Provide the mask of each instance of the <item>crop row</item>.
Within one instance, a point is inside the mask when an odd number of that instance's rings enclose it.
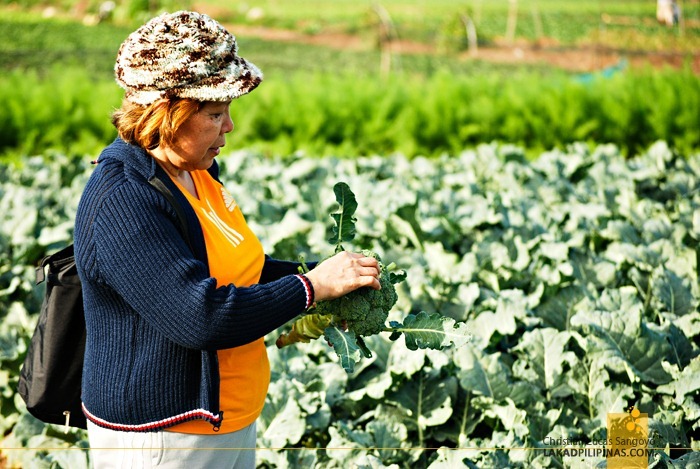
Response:
[[[484,142],[509,142],[523,147],[535,154],[575,142],[612,143],[631,156],[658,140],[667,141],[671,147],[689,155],[700,147],[700,78],[688,70],[667,72],[630,72],[607,78],[600,76],[585,80],[563,75],[544,78],[536,74],[521,74],[510,76],[456,76],[445,71],[423,79],[402,74],[383,79],[348,75],[302,74],[286,77],[272,75],[253,93],[233,102],[232,113],[236,127],[228,147],[256,149],[269,155],[288,155],[298,151],[314,156],[346,156],[401,153],[410,157],[455,154]],[[30,72],[16,71],[0,77],[0,152],[18,154],[40,154],[51,148],[78,154],[95,152],[116,135],[109,122],[109,113],[120,103],[121,91],[112,81],[95,80],[79,69],[55,69],[48,78]]]

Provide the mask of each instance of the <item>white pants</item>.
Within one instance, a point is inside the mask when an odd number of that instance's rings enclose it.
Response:
[[[256,423],[232,433],[209,435],[196,435],[166,431],[150,432],[127,432],[110,430],[97,426],[88,420],[88,436],[90,447],[91,466],[95,469],[148,469],[152,468],[175,469],[223,468],[238,469],[255,469]]]

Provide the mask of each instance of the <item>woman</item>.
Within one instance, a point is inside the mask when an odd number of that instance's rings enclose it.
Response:
[[[125,91],[123,106],[112,115],[119,137],[101,153],[80,202],[75,227],[76,262],[83,285],[87,338],[82,388],[83,409],[87,419],[92,461],[95,467],[255,467],[255,422],[263,406],[271,373],[262,337],[299,315],[315,301],[335,298],[363,286],[379,288],[377,261],[356,253],[341,253],[299,276],[296,263],[273,260],[264,254],[261,244],[248,227],[234,199],[219,182],[216,158],[234,126],[229,114],[230,101],[253,90],[263,79],[259,69],[237,55],[236,39],[209,16],[184,11],[156,17],[131,34],[120,47],[115,68],[117,81]],[[171,192],[187,222],[187,235],[181,234],[177,210],[153,185],[158,180]]]

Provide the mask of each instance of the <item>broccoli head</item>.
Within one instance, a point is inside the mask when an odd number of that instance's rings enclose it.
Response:
[[[383,265],[379,256],[375,253],[367,250],[362,250],[363,255],[374,257],[379,261],[380,269],[380,274],[379,278],[381,289],[375,290],[369,287],[362,287],[339,298],[326,301],[319,301],[316,306],[316,313],[323,315],[332,315],[334,322],[339,324],[345,321],[349,330],[360,336],[368,336],[376,334],[384,330],[389,312],[396,302],[398,298],[390,271],[387,267]]]

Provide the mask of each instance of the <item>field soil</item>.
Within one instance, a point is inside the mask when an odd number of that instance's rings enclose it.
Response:
[[[678,68],[689,65],[696,74],[700,74],[700,49],[692,46],[697,40],[695,34],[700,28],[700,21],[693,19],[685,20],[684,27],[689,31],[693,31],[693,42],[688,42],[684,51],[668,50],[651,50],[644,46],[645,37],[640,32],[635,32],[640,24],[638,18],[601,15],[601,24],[624,26],[631,35],[627,37],[626,47],[609,47],[592,41],[582,42],[574,46],[560,44],[554,39],[544,37],[535,41],[517,40],[509,41],[504,38],[492,38],[487,45],[480,45],[476,51],[453,52],[449,54],[457,60],[466,61],[477,60],[486,62],[515,65],[543,65],[580,73],[600,71],[610,67],[618,67],[623,64],[630,67],[668,67]],[[283,29],[239,23],[226,23],[225,26],[237,36],[321,46],[342,50],[376,50],[379,46],[376,40],[360,34],[348,34],[339,32],[321,31],[312,34],[299,30]],[[435,45],[402,39],[393,39],[385,42],[380,46],[396,54],[443,54]],[[231,9],[204,3],[197,3],[191,6],[194,10],[209,14],[214,17],[231,17]],[[79,7],[84,1],[64,14],[85,21],[85,16]],[[51,7],[51,16],[62,14],[60,10]],[[38,14],[46,15],[47,9],[37,9]],[[655,19],[649,18],[643,23],[654,23]]]
[[[663,67],[667,66],[677,68],[689,64],[696,73],[700,73],[700,52],[649,51],[639,47],[620,49],[603,46],[591,43],[577,46],[561,46],[554,40],[543,38],[537,41],[518,40],[513,42],[500,38],[485,46],[479,46],[478,50],[471,52],[465,51],[455,55],[456,59],[465,61],[474,60],[513,65],[546,65],[574,72],[591,72],[598,71],[624,63],[632,67]],[[344,50],[368,50],[379,46],[358,35],[323,32],[308,34],[298,31],[240,24],[227,24],[226,26],[237,35],[277,41],[285,41],[322,46]],[[424,43],[401,40],[391,40],[382,45],[393,53],[402,54],[431,54],[440,53],[434,46]]]

